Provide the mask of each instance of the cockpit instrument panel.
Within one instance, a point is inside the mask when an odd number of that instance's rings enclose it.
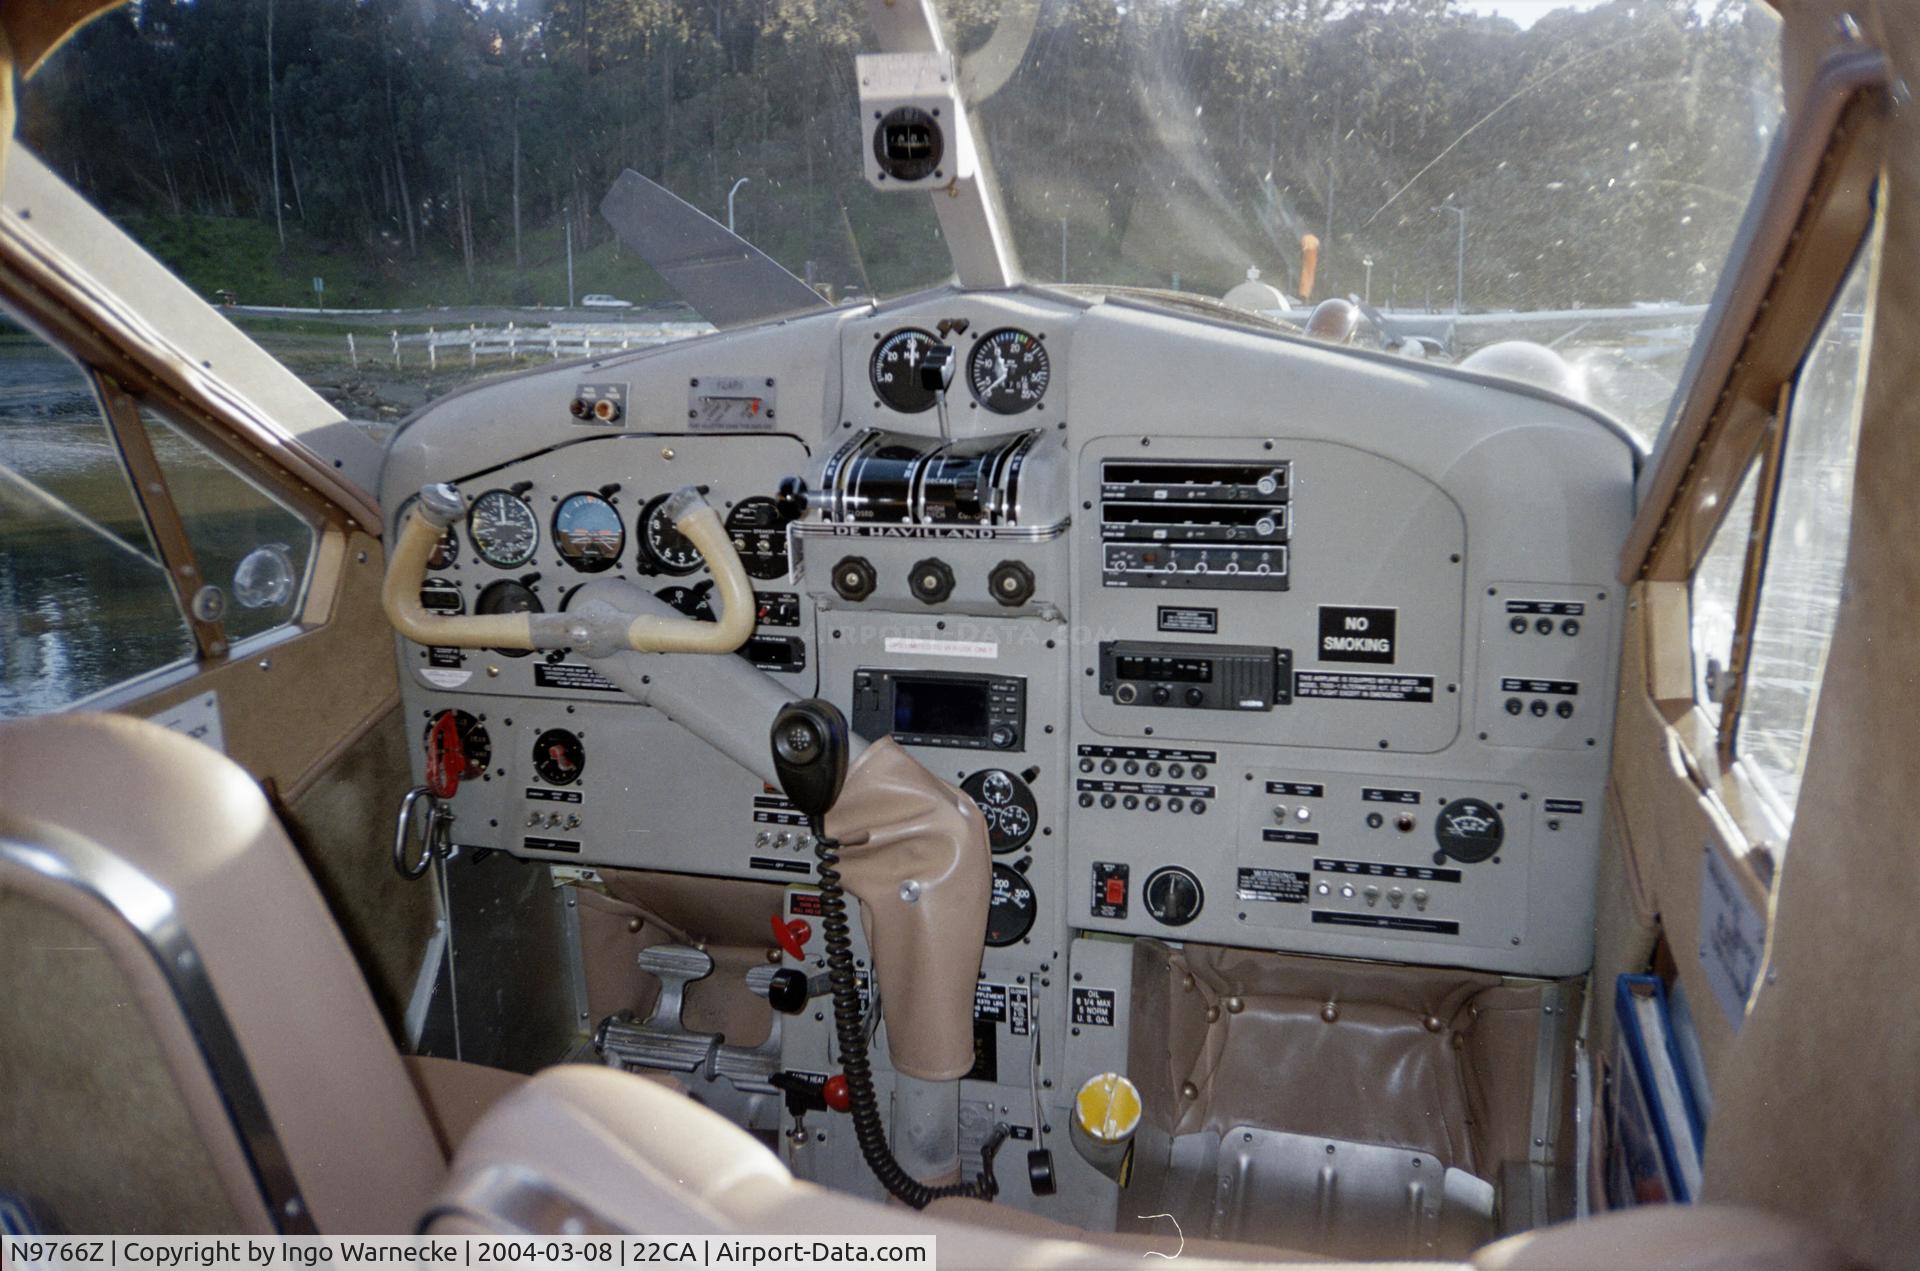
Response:
[[[562,609],[602,586],[631,582],[693,617],[714,617],[713,580],[661,505],[682,484],[705,486],[755,589],[755,630],[740,654],[796,699],[817,693],[838,704],[862,737],[891,736],[980,807],[993,849],[992,966],[1028,976],[1076,931],[1550,975],[1582,971],[1590,959],[1594,883],[1623,609],[1611,559],[1630,516],[1635,455],[1614,429],[1580,406],[1456,372],[1109,299],[946,289],[872,308],[852,306],[510,378],[439,403],[401,429],[390,452],[382,497],[394,516],[425,481],[454,480],[475,502],[428,570],[427,606],[454,613]],[[488,777],[456,795],[462,840],[539,859],[802,884],[815,876],[805,830],[758,781],[665,714],[632,702],[578,650],[520,655],[399,645],[415,721],[458,709],[492,734]],[[918,373],[929,349],[946,346],[962,364],[942,413]],[[581,428],[582,379],[619,385],[619,411]]]

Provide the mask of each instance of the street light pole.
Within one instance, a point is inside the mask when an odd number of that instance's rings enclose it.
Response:
[[[749,182],[751,178],[743,177],[737,180],[731,188],[727,197],[727,227],[729,232],[733,233],[735,229],[735,195],[740,188]]]
[[[563,206],[563,212],[565,232],[568,287],[568,309],[575,308],[575,282],[571,217],[571,208],[568,204]]]
[[[1362,262],[1365,271],[1363,289],[1363,303],[1371,304],[1371,274],[1374,262],[1371,256],[1365,256]]]
[[[1432,211],[1450,213],[1456,216],[1458,225],[1455,310],[1456,314],[1463,313],[1464,273],[1467,209],[1450,204],[1433,207]]]

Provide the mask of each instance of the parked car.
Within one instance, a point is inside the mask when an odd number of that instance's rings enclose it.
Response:
[[[581,302],[582,307],[593,308],[625,309],[633,307],[633,303],[610,295],[602,294],[592,294],[584,297]]]

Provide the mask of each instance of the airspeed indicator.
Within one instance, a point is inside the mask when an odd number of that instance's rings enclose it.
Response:
[[[979,340],[968,359],[968,379],[976,400],[988,409],[1000,414],[1017,414],[1037,405],[1046,392],[1050,379],[1050,360],[1043,343],[1031,333],[1015,328],[1001,328],[988,333]]]

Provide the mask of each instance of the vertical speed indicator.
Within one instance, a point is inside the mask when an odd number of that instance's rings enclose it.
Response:
[[[986,333],[975,346],[968,361],[968,378],[974,396],[981,405],[996,413],[1017,414],[1037,405],[1046,392],[1050,378],[1050,362],[1043,343],[1031,333],[1015,328],[1002,328]]]

